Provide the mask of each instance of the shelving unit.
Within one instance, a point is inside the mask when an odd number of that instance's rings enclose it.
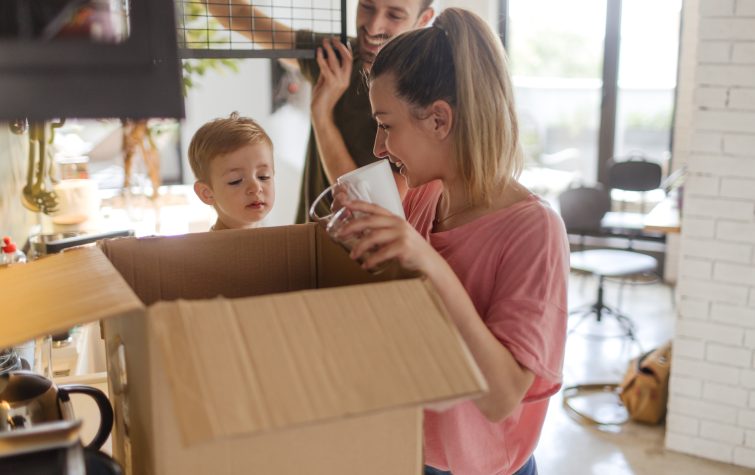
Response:
[[[315,33],[325,33],[340,37],[342,41],[346,42],[346,0],[272,0],[250,1],[251,6],[258,9],[258,14],[250,13],[241,17],[237,15],[230,20],[250,25],[251,29],[259,33],[274,33],[274,25],[266,30],[258,24],[261,19],[270,19],[288,26],[297,31],[304,30],[313,32],[311,44],[305,43],[294,49],[271,43],[256,43],[241,34],[225,28],[216,18],[209,14],[203,0],[177,0],[179,57],[186,58],[313,58],[316,46]],[[208,0],[212,2],[219,2],[223,5],[232,5],[232,0]]]

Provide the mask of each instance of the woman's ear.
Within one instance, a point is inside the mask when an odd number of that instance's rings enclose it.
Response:
[[[429,117],[432,122],[433,134],[440,140],[444,140],[450,135],[452,130],[454,117],[452,108],[448,102],[441,100],[437,100],[430,106]]]
[[[215,202],[214,195],[212,188],[207,183],[200,181],[196,181],[194,185],[194,190],[196,194],[202,202],[208,205],[214,205]]]

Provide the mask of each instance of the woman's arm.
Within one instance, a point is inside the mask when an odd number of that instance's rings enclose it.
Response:
[[[420,271],[426,275],[438,292],[445,306],[488,383],[489,392],[474,401],[488,420],[496,422],[506,418],[521,402],[534,380],[534,373],[520,366],[511,353],[491,332],[484,323],[468,294],[451,267],[409,223],[378,206],[360,201],[353,201],[346,204],[352,211],[367,213],[364,217],[355,220],[345,226],[338,234],[342,237],[352,234],[365,234],[351,252],[351,257],[355,259],[364,258],[363,268],[371,268],[386,260],[395,259],[406,269]]]
[[[521,402],[534,380],[534,373],[519,365],[511,353],[493,334],[483,322],[468,294],[447,262],[436,251],[439,261],[435,269],[426,274],[438,292],[446,308],[485,377],[489,386],[489,393],[474,401],[482,413],[492,422],[497,422],[506,418]]]

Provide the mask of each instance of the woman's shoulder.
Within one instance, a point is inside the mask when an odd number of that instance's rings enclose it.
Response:
[[[531,220],[541,222],[550,225],[562,223],[559,215],[548,202],[539,196],[534,194],[529,194],[527,198],[523,202],[521,213],[518,214],[518,218],[524,220]]]
[[[515,241],[536,243],[555,238],[559,240],[565,236],[565,230],[561,218],[548,202],[533,194],[529,194],[527,197],[509,207],[490,214],[487,218],[489,232],[495,232]]]
[[[492,212],[486,216],[492,220],[497,221],[505,221],[508,226],[517,224],[524,225],[531,225],[537,223],[549,224],[560,221],[558,213],[551,207],[549,203],[533,193],[529,193],[518,201],[504,208]]]

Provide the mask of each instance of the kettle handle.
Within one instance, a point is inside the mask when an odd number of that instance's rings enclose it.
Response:
[[[91,386],[70,384],[58,387],[59,395],[60,399],[65,401],[70,400],[69,394],[77,393],[88,395],[94,400],[98,407],[101,418],[98,430],[95,436],[90,443],[85,446],[85,448],[99,450],[107,440],[111,432],[113,424],[114,413],[108,397],[100,390]]]

